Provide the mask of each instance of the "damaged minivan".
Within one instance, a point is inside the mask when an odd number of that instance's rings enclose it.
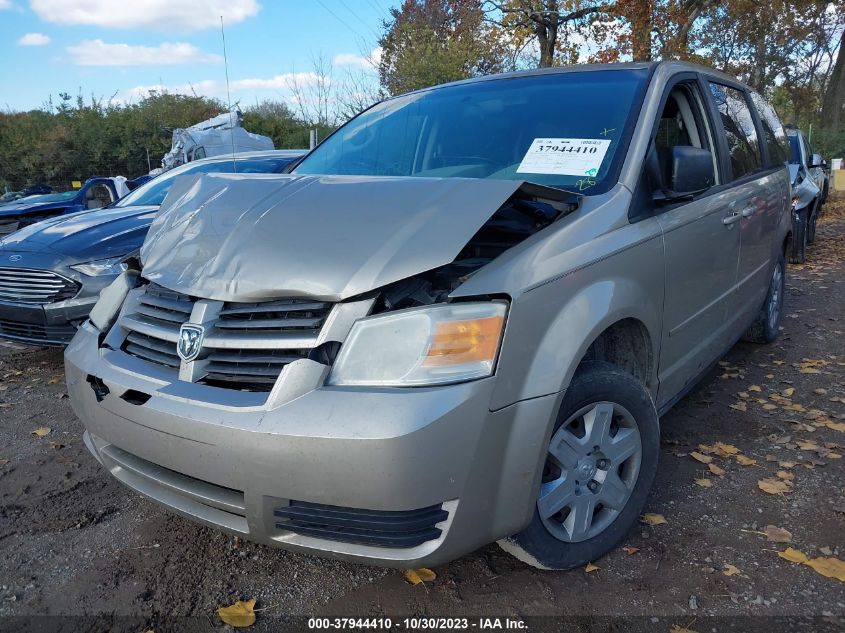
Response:
[[[303,159],[290,175],[190,175],[176,181],[155,219],[137,263],[108,287],[65,353],[71,404],[86,427],[84,440],[95,457],[122,483],[185,517],[267,545],[400,568],[440,565],[494,541],[533,566],[560,569],[581,565],[609,551],[639,519],[657,469],[660,417],[742,336],[765,343],[777,337],[783,306],[790,192],[784,131],[775,114],[754,92],[722,73],[676,61],[547,69],[475,79],[426,89],[383,101],[345,124]]]

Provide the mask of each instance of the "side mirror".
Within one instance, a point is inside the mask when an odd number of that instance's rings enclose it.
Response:
[[[823,157],[819,154],[812,154],[810,163],[809,167],[819,167],[823,166]]]
[[[657,194],[654,199],[669,202],[687,199],[705,191],[715,184],[715,174],[712,153],[707,150],[690,146],[676,146],[672,148],[668,188]]]

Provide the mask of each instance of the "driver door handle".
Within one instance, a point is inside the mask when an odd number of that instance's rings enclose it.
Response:
[[[722,223],[727,226],[730,226],[737,222],[742,218],[742,214],[740,212],[734,211],[723,218]]]
[[[752,217],[755,213],[756,209],[754,206],[751,205],[746,207],[742,210],[741,214],[743,218],[748,218]]]

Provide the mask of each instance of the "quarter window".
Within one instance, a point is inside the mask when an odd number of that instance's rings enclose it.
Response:
[[[744,96],[744,93],[734,88],[711,82],[710,87],[711,95],[720,114],[726,136],[734,180],[760,170],[762,165],[757,135],[752,115]]]
[[[789,157],[788,142],[781,122],[774,108],[757,92],[751,90],[750,94],[752,102],[759,115],[768,152],[770,166],[778,166],[787,161]]]

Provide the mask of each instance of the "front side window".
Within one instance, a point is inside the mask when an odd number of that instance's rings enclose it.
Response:
[[[726,136],[734,180],[760,170],[762,165],[757,135],[752,115],[742,91],[716,83],[710,82],[711,95],[720,114]]]
[[[788,160],[789,156],[786,135],[780,120],[774,108],[757,92],[751,90],[750,95],[755,108],[758,112],[769,156],[769,166],[775,166],[780,165]]]
[[[587,194],[600,193],[610,188],[615,182],[640,105],[648,75],[647,69],[550,73],[451,85],[422,91],[386,100],[357,116],[324,141],[295,168],[296,174],[483,178],[525,180]]]

